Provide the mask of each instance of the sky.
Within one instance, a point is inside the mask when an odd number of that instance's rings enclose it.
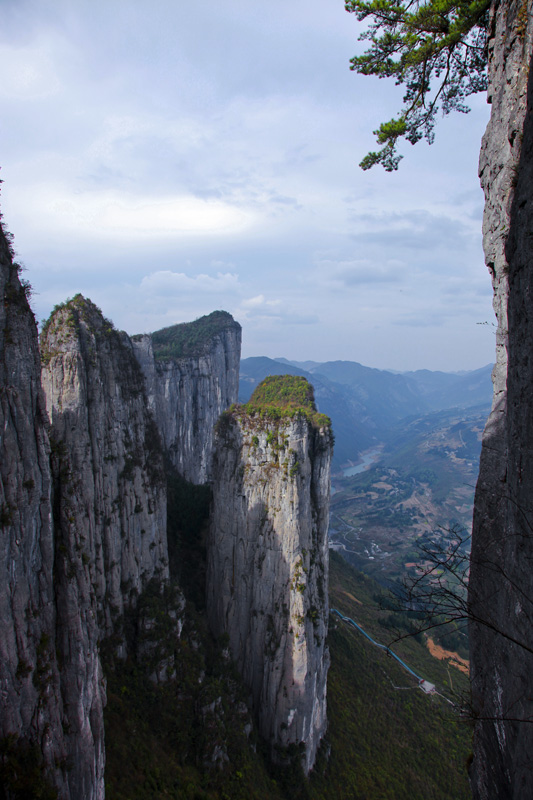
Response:
[[[477,175],[479,144],[490,113],[484,95],[470,98],[471,114],[453,114],[439,121],[435,144],[405,145],[399,171],[387,174],[380,166],[364,173],[357,164],[376,143],[371,131],[400,110],[402,90],[391,82],[350,72],[349,57],[361,52],[360,25],[341,0],[233,0],[212,4],[166,0],[0,0],[0,158],[4,223],[15,237],[15,250],[34,288],[33,307],[39,321],[47,317],[54,305],[79,292],[92,299],[117,326],[131,334],[152,331],[224,308],[243,325],[243,357],[262,355],[300,360],[351,360],[382,369],[409,370],[425,368],[452,371],[475,369],[493,361],[495,349],[490,281],[480,245],[483,199]]]

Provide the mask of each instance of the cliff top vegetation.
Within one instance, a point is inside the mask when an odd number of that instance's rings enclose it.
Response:
[[[69,298],[65,301],[55,305],[49,317],[42,323],[41,336],[46,336],[51,326],[55,321],[57,315],[60,311],[73,312],[82,317],[87,322],[99,320],[107,327],[114,329],[113,323],[108,319],[103,316],[102,312],[91,300],[86,298],[81,293],[77,293],[73,298]]]
[[[157,360],[166,360],[176,358],[202,355],[215,335],[238,324],[228,312],[218,310],[204,316],[192,322],[177,324],[152,333],[152,340],[154,356]]]
[[[241,407],[245,412],[253,415],[258,413],[263,416],[275,419],[290,417],[300,414],[307,418],[314,427],[331,427],[331,419],[326,415],[318,412],[314,401],[314,392],[313,387],[304,376],[284,375],[275,375],[266,377],[255,389],[248,403]]]

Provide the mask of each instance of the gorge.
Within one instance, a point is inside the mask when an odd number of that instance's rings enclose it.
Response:
[[[203,325],[191,328],[175,343],[170,329],[132,339],[116,330],[91,302],[79,296],[57,308],[43,332],[41,353],[27,295],[7,239],[0,236],[0,477],[1,573],[0,616],[1,775],[7,797],[24,771],[34,797],[104,798],[106,751],[104,708],[109,690],[132,705],[141,662],[149,667],[150,684],[158,688],[180,676],[179,699],[197,725],[192,736],[199,769],[217,771],[228,761],[229,728],[243,739],[250,735],[252,715],[273,748],[307,746],[298,763],[309,771],[325,728],[325,689],[329,653],[325,641],[327,610],[324,529],[320,508],[327,499],[325,488],[330,441],[326,426],[282,415],[274,422],[253,411],[230,410],[212,434],[218,416],[235,402],[240,342],[239,325],[219,311],[205,337],[188,337]],[[532,792],[531,741],[532,608],[530,500],[533,476],[529,460],[532,439],[531,304],[532,7],[528,2],[493,2],[489,25],[490,97],[494,113],[483,143],[480,171],[486,199],[484,247],[493,282],[498,325],[493,411],[485,432],[475,509],[469,604],[474,740],[470,773],[474,798],[527,797]],[[209,532],[207,611],[216,637],[210,660],[230,672],[230,655],[238,665],[246,690],[230,675],[232,693],[224,695],[216,672],[207,686],[206,662],[199,640],[200,616],[187,618],[187,603],[171,572],[172,558],[179,560],[179,549],[167,534],[168,507],[180,505],[169,489],[177,475],[193,485],[213,481],[216,515]],[[290,532],[287,551],[278,547],[280,519]],[[354,713],[363,718],[368,697],[362,697]],[[194,681],[181,666],[195,661]],[[120,669],[126,663],[131,670],[129,685]],[[121,680],[115,687],[113,673],[106,664],[114,665]],[[174,729],[173,747],[184,732]]]

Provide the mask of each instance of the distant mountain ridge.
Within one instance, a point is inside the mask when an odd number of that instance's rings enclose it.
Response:
[[[452,407],[470,407],[490,403],[492,396],[492,389],[491,376],[493,365],[490,364],[473,371],[456,373],[434,372],[427,370],[421,370],[403,373],[404,377],[415,383],[419,391],[432,410],[441,410]]]
[[[332,418],[336,440],[333,466],[338,469],[343,464],[358,457],[360,453],[388,439],[394,426],[404,419],[422,416],[431,412],[454,408],[471,408],[477,406],[490,406],[492,396],[491,365],[466,373],[449,373],[427,370],[399,373],[367,367],[353,361],[334,361],[322,363],[309,360],[304,362],[292,361],[284,358],[253,357],[241,360],[240,372],[239,401],[246,402],[259,382],[268,375],[288,374],[305,376],[313,385],[318,409]]]

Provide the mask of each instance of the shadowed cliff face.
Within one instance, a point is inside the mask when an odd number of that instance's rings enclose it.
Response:
[[[531,188],[533,184],[533,90],[530,69],[532,46],[532,3],[501,3],[493,8],[490,47],[490,75],[491,119],[483,141],[480,163],[481,180],[485,190],[484,245],[486,259],[493,278],[498,326],[493,409],[485,430],[475,504],[470,583],[472,708],[476,720],[471,778],[474,797],[483,800],[495,798],[525,798],[533,795],[533,686],[533,636],[532,523],[533,471],[529,460],[533,444],[533,307],[532,303],[533,223]]]
[[[241,341],[241,327],[227,312],[215,312],[194,322],[175,326],[149,335],[135,337],[133,344],[137,358],[145,376],[149,406],[154,415],[164,447],[173,465],[181,476],[196,485],[209,481],[213,443],[213,428],[220,414],[237,400]]]
[[[0,229],[0,289],[2,296],[0,310],[0,613],[0,738],[11,735],[16,746],[35,745],[46,766],[65,765],[66,750],[63,735],[64,710],[59,689],[59,672],[56,656],[56,614],[53,578],[54,549],[51,500],[51,482],[46,412],[40,381],[40,364],[35,322],[12,260],[4,234]],[[57,784],[69,798],[64,772],[57,770]]]
[[[212,521],[208,545],[207,604],[210,624],[215,635],[228,634],[230,652],[250,691],[261,734],[271,743],[276,758],[276,748],[304,742],[305,748],[304,766],[307,772],[313,766],[318,745],[326,729],[326,681],[330,657],[326,645],[328,610],[327,590],[328,568],[327,523],[329,500],[329,480],[332,440],[329,428],[316,428],[302,415],[275,421],[248,414],[239,409],[220,418],[215,441]]]

